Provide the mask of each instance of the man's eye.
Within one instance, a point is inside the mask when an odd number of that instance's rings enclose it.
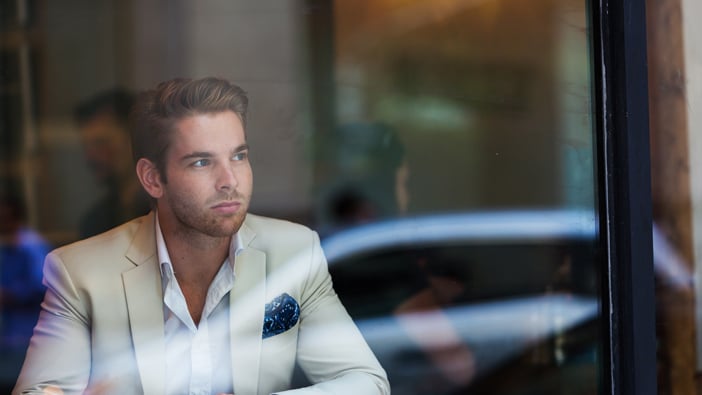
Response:
[[[246,159],[248,157],[248,153],[246,152],[238,152],[240,153],[236,153],[233,157],[233,160],[237,161],[241,161]]]
[[[207,159],[201,159],[192,163],[192,166],[195,167],[202,167],[206,166],[210,164],[210,161]]]

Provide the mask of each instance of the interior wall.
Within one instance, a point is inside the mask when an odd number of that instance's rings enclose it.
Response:
[[[306,143],[310,132],[305,123],[307,109],[304,100],[306,89],[303,57],[307,54],[303,31],[304,16],[297,0],[276,0],[254,1],[239,0],[222,2],[184,2],[184,14],[188,17],[187,30],[183,35],[186,74],[197,77],[211,75],[227,78],[242,86],[249,94],[250,115],[247,136],[251,149],[251,159],[254,172],[254,194],[251,207],[252,212],[298,219],[311,209],[310,185],[312,169]]]
[[[339,1],[335,2],[336,25],[335,48],[338,122],[381,121],[393,127],[406,147],[410,176],[410,213],[419,213],[497,208],[561,206],[565,199],[560,190],[561,128],[555,115],[559,109],[555,91],[564,89],[557,82],[554,58],[558,55],[556,33],[562,26],[561,15],[549,15],[552,2],[544,1],[527,3],[508,0],[481,2],[450,1],[439,3],[420,1],[405,1],[400,8],[396,1]],[[583,135],[590,136],[592,131],[588,128]]]
[[[296,0],[202,2],[147,0],[85,2],[77,0],[46,2],[44,13],[41,77],[38,88],[40,105],[38,128],[40,139],[40,176],[38,182],[38,227],[59,245],[74,239],[78,218],[101,191],[84,162],[82,149],[71,114],[75,104],[99,91],[119,86],[136,91],[152,87],[161,81],[176,77],[220,76],[240,84],[250,95],[250,123],[248,132],[255,177],[254,197],[251,208],[254,212],[302,220],[303,213],[309,211],[310,165],[307,161],[303,70],[301,64],[306,53],[302,36],[302,15]]]

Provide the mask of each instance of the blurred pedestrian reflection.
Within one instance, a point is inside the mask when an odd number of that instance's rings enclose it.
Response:
[[[405,215],[409,209],[410,196],[408,187],[410,167],[406,157],[405,148],[395,131],[387,125],[379,123],[352,123],[339,126],[331,152],[338,175],[321,194],[320,231],[327,234],[366,223]],[[451,265],[462,265],[466,262],[441,263],[429,256],[405,256],[407,271],[414,273],[414,284],[405,284],[415,291],[392,311],[405,332],[421,351],[431,367],[414,378],[416,393],[444,393],[465,387],[472,381],[476,370],[474,356],[444,312],[446,308],[460,303],[460,298],[466,291],[464,281],[455,274]],[[386,366],[392,384],[393,378],[392,367]]]
[[[2,312],[0,320],[2,348],[4,352],[18,351],[24,353],[39,313],[39,307],[44,291],[42,283],[42,271],[43,261],[50,248],[47,242],[36,232],[25,226],[26,209],[22,199],[15,195],[6,194],[0,197],[0,304]]]
[[[337,130],[329,153],[333,159],[333,165],[335,169],[334,180],[323,187],[319,195],[321,199],[318,214],[319,229],[323,233],[329,233],[339,229],[385,218],[390,218],[406,214],[409,204],[409,195],[408,191],[409,169],[403,145],[392,128],[382,123],[358,123],[342,124]]]
[[[79,225],[79,237],[83,238],[100,233],[138,216],[145,215],[150,209],[148,199],[138,183],[133,166],[128,128],[128,118],[134,99],[132,94],[124,90],[114,89],[96,95],[79,104],[73,112],[83,145],[86,160],[97,180],[106,191],[81,217]]]

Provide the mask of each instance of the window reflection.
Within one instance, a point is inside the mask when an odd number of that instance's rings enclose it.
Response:
[[[334,0],[327,12],[333,44],[315,46],[314,59],[324,59],[332,65],[329,73],[315,73],[313,96],[333,99],[330,106],[317,108],[315,184],[319,200],[317,220],[337,291],[388,371],[394,393],[599,394],[600,357],[599,290],[592,127],[586,3],[577,1],[543,1],[524,3],[509,0],[425,2],[421,1]],[[394,189],[402,166],[405,190]],[[324,28],[317,15],[316,29]]]
[[[2,171],[22,174],[22,184],[8,189],[28,192],[28,224],[56,246],[78,239],[79,218],[103,192],[84,160],[84,148],[72,111],[83,99],[117,85],[136,91],[173,76],[219,75],[237,82],[248,90],[254,104],[249,135],[256,181],[252,212],[306,222],[320,233],[339,295],[390,374],[393,393],[600,394],[599,265],[594,173],[587,1],[555,0],[282,0],[270,2],[252,0],[222,3],[173,1],[166,11],[152,2],[64,3],[26,1],[40,17],[29,16],[23,45],[3,49],[4,78],[33,81],[27,95],[7,95],[3,104]],[[13,368],[3,369],[3,389],[14,383]],[[18,48],[27,43],[38,56],[29,58]],[[21,111],[24,100],[38,109]],[[21,56],[36,62],[22,68]],[[39,46],[33,37],[45,38]]]

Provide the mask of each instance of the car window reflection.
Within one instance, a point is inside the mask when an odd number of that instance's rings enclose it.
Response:
[[[394,394],[447,393],[522,393],[561,394],[564,374],[584,375],[583,388],[596,392],[599,305],[597,299],[596,240],[596,218],[593,212],[569,210],[546,210],[542,211],[503,211],[439,215],[377,222],[334,233],[323,241],[337,292],[388,373]]]

